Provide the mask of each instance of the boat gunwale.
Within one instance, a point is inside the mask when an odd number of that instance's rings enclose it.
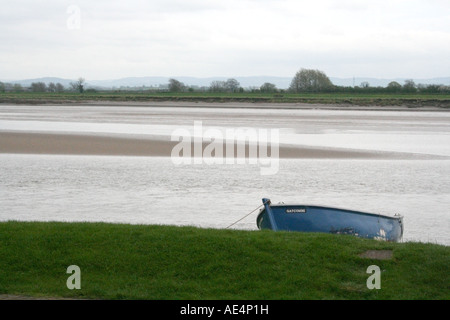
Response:
[[[311,207],[323,209],[332,209],[340,211],[343,211],[351,213],[366,215],[370,216],[381,217],[396,220],[402,220],[403,216],[399,214],[392,216],[381,214],[369,212],[364,212],[356,210],[336,207],[330,207],[317,205],[295,204],[269,204],[270,207],[300,207],[298,206],[307,207]],[[265,208],[263,208],[259,214],[258,215],[258,216],[265,212]]]

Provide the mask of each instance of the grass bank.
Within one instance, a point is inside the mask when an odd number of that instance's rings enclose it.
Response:
[[[449,283],[450,247],[433,244],[411,243],[388,243],[342,235],[288,233],[284,232],[201,229],[190,227],[131,225],[94,223],[76,223],[2,222],[0,226],[0,294],[61,297],[114,299],[391,299],[450,299]],[[81,290],[69,290],[65,284],[69,276],[66,272],[69,265],[78,265],[81,271]],[[378,265],[381,270],[381,289],[368,290],[366,283],[369,276],[366,272],[369,265]],[[393,256],[388,260],[379,260],[359,257],[366,250],[392,250]]]
[[[204,102],[234,102],[257,103],[294,103],[317,104],[326,104],[364,106],[396,106],[419,107],[427,106],[431,107],[450,108],[450,94],[391,94],[369,93],[313,93],[297,94],[285,93],[281,94],[247,93],[220,93],[198,92],[174,93],[166,92],[87,92],[82,94],[76,93],[55,93],[11,92],[9,93],[0,93],[0,103],[31,104],[61,104],[95,102],[144,102],[171,101]]]

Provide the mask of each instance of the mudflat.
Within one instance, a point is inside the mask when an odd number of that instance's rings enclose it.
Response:
[[[37,154],[87,155],[143,156],[151,156],[170,157],[172,150],[178,142],[177,141],[137,138],[133,138],[102,135],[47,133],[13,132],[0,132],[0,153]],[[279,145],[279,158],[316,158],[320,159],[333,158],[365,158],[369,159],[384,158],[388,159],[401,157],[400,153],[380,152],[376,152],[357,150],[350,150],[301,146]],[[246,155],[248,155],[248,144],[246,147]],[[203,143],[203,151],[207,144]]]

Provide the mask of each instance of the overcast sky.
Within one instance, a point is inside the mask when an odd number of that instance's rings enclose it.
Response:
[[[8,1],[0,0],[0,80],[13,80],[51,76],[73,79],[82,76],[89,80],[98,80],[137,76],[189,76],[198,77],[221,76],[229,77],[266,75],[291,77],[301,68],[320,69],[330,77],[426,78],[450,76],[450,0],[316,0],[312,1],[290,0],[147,0],[108,1],[20,0]]]

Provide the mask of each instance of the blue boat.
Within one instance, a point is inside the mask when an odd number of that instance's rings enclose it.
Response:
[[[259,229],[270,229],[276,231],[320,232],[338,234],[348,234],[364,238],[376,239],[396,242],[401,240],[403,233],[403,217],[399,215],[392,216],[328,207],[309,205],[294,204],[290,205],[284,204],[272,204],[269,199],[262,199],[264,206],[257,218],[257,225]]]

